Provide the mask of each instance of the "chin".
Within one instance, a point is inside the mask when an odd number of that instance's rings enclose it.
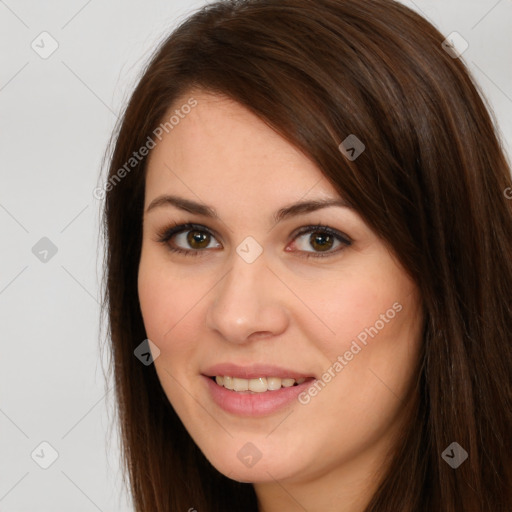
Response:
[[[254,446],[248,441],[247,443],[235,443],[232,449],[222,445],[220,454],[213,446],[212,451],[203,452],[209,461],[220,473],[233,480],[244,483],[257,483],[272,482],[276,480],[280,481],[293,477],[297,472],[297,465],[293,460],[284,453],[276,453],[274,449],[268,449],[269,456],[265,456],[263,447],[259,456]],[[291,470],[292,466],[294,469],[293,473]],[[257,443],[261,446],[264,443]]]

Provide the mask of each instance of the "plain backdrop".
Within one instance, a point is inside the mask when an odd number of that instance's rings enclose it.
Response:
[[[119,445],[115,432],[109,436],[113,403],[103,373],[106,362],[99,349],[100,286],[102,246],[98,243],[100,202],[91,193],[100,181],[101,161],[115,121],[135,84],[141,70],[159,41],[191,12],[203,5],[205,1],[50,0],[43,2],[16,0],[0,0],[0,125],[1,129],[0,208],[1,247],[0,256],[0,512],[83,512],[98,511],[121,512],[132,510],[128,493],[122,488],[118,461]],[[512,149],[512,0],[403,1],[423,14],[446,35],[456,31],[470,44],[462,56],[483,90],[496,116],[498,127],[508,154]],[[46,59],[42,55],[59,45]]]

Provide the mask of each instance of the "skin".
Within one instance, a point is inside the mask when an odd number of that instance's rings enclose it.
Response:
[[[161,350],[154,364],[165,393],[190,434],[214,467],[231,479],[254,483],[260,511],[362,511],[375,490],[385,455],[394,445],[416,374],[422,327],[421,300],[416,286],[385,244],[352,208],[333,206],[287,218],[276,224],[271,216],[282,207],[309,199],[341,198],[313,162],[236,101],[195,89],[176,101],[170,113],[193,96],[199,103],[151,151],[147,169],[142,249],[138,281],[139,297],[148,338]],[[276,364],[319,377],[348,349],[358,334],[374,324],[395,302],[403,307],[306,406],[294,401],[290,406],[263,417],[245,419],[223,411],[210,398],[200,374],[211,364],[224,362]],[[206,239],[208,247],[187,244],[186,232],[163,244],[157,235],[174,223],[197,223],[219,234]],[[323,257],[322,245],[312,245],[309,233],[293,238],[295,229],[316,224],[326,225],[350,237],[351,246],[335,242]],[[161,194],[171,194],[214,207],[220,219],[211,219],[167,204],[145,212],[150,203]],[[263,253],[250,265],[236,253],[236,247],[249,235],[261,245]],[[249,441],[263,454],[255,465],[247,468],[237,457],[237,452]],[[173,245],[196,252],[195,256],[173,253],[168,248]]]

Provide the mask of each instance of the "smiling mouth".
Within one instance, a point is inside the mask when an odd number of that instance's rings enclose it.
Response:
[[[266,377],[262,377],[250,379],[239,378],[228,376],[213,376],[209,378],[214,381],[219,386],[229,390],[241,393],[263,393],[269,391],[276,391],[282,388],[297,386],[307,381],[314,380],[314,377],[296,379],[292,378]]]

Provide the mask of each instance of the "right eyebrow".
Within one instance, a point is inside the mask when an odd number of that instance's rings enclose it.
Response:
[[[152,201],[146,210],[146,214],[155,208],[170,205],[182,210],[192,213],[208,217],[219,219],[218,215],[214,208],[208,206],[203,204],[173,195],[161,195]]]

